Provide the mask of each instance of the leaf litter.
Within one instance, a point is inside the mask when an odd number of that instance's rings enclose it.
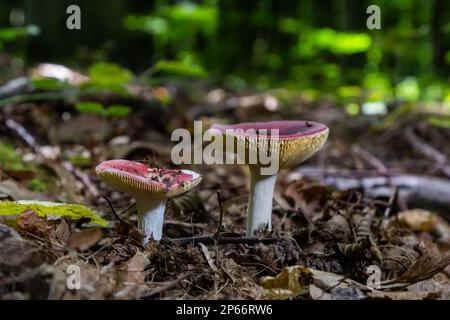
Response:
[[[196,165],[189,168],[202,173],[204,178],[198,189],[169,201],[162,241],[142,245],[143,234],[136,228],[137,220],[131,199],[126,195],[110,189],[94,175],[93,168],[102,160],[118,156],[162,167],[179,168],[170,162],[170,130],[179,127],[192,128],[192,120],[200,118],[210,123],[217,121],[232,122],[246,121],[251,113],[257,117],[259,106],[234,107],[225,114],[214,104],[214,115],[204,115],[200,105],[209,101],[196,101],[187,90],[161,87],[170,97],[173,105],[160,105],[143,85],[146,95],[128,93],[132,113],[110,119],[101,114],[80,114],[68,99],[58,102],[61,108],[55,108],[51,102],[21,103],[12,108],[2,108],[0,116],[21,124],[35,139],[25,139],[8,127],[7,137],[0,137],[0,144],[14,145],[24,161],[13,156],[9,162],[20,160],[20,164],[0,169],[0,299],[333,299],[449,299],[450,231],[448,210],[410,202],[401,189],[397,194],[393,185],[376,186],[376,192],[367,192],[367,186],[358,184],[343,189],[329,183],[321,170],[325,167],[357,180],[368,176],[383,176],[399,172],[422,173],[425,169],[403,161],[415,153],[413,149],[402,148],[404,141],[390,129],[378,133],[369,132],[356,122],[329,124],[332,131],[352,132],[345,140],[333,135],[324,149],[307,163],[322,175],[311,179],[299,171],[281,172],[277,182],[273,213],[273,232],[262,232],[251,240],[243,236],[248,189],[245,169],[232,165]],[[317,118],[330,110],[326,105],[310,109],[298,105],[291,108],[299,114],[282,114],[288,118]],[[70,266],[78,266],[82,280],[80,289],[69,289],[66,285]],[[123,105],[123,97],[110,93],[93,99],[107,105]],[[380,269],[378,286],[370,287],[368,280],[374,266]],[[387,137],[381,153],[378,148],[380,136]],[[269,112],[254,120],[267,120],[275,115]],[[152,104],[155,108],[139,108],[143,104]],[[435,147],[448,153],[448,148],[443,145]],[[216,198],[220,188],[221,204]],[[428,172],[435,172],[430,162]],[[360,146],[374,146],[363,150]]]

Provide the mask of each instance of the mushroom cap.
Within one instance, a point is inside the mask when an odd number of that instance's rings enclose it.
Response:
[[[288,169],[296,166],[311,156],[323,146],[329,134],[329,130],[327,126],[321,123],[312,121],[295,121],[287,120],[285,121],[253,122],[228,125],[214,124],[210,130],[218,130],[225,136],[225,140],[229,139],[233,139],[235,144],[235,154],[238,149],[236,146],[240,143],[244,144],[246,155],[245,159],[247,164],[264,167],[265,165],[247,163],[249,161],[248,152],[257,152],[262,148],[265,150],[272,147],[278,147],[279,169]],[[279,129],[278,134],[272,135],[271,129]]]
[[[179,195],[195,187],[200,182],[202,178],[198,173],[188,170],[182,170],[158,168],[153,168],[149,167],[143,163],[132,161],[118,159],[120,160],[111,160],[102,162],[95,169],[96,173],[104,182],[120,191],[128,193],[134,196],[147,196],[150,194],[167,198]]]

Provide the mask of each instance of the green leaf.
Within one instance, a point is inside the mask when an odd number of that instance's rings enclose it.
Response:
[[[208,74],[202,67],[197,65],[184,62],[164,60],[161,60],[154,65],[155,72],[163,72],[168,73],[173,75],[177,75],[189,77],[204,77]]]
[[[106,87],[113,87],[119,85],[123,85],[129,82],[133,77],[132,73],[128,70],[123,68],[116,64],[101,62],[103,63],[97,63],[91,66],[89,69],[90,82],[94,84],[99,85]]]
[[[396,86],[395,90],[397,98],[401,100],[410,102],[417,101],[419,97],[420,93],[420,90],[418,82],[416,78],[412,77],[406,77],[405,79]]]
[[[427,118],[427,122],[432,125],[438,127],[449,129],[450,129],[450,118],[446,117],[447,118],[443,118],[435,116],[431,116]]]
[[[117,105],[110,105],[105,111],[105,115],[115,117],[124,117],[128,115],[129,115],[132,110],[130,106],[115,104]]]
[[[40,31],[39,27],[35,25],[27,25],[29,26],[22,27],[18,27],[4,28],[0,29],[0,42],[8,42],[13,41],[17,39],[29,36],[34,36],[39,35]]]
[[[40,90],[61,90],[67,88],[71,86],[66,82],[63,82],[56,79],[46,78],[42,78],[44,79],[33,79],[32,82],[35,89]]]
[[[104,115],[104,108],[102,104],[97,102],[89,102],[85,101],[87,102],[79,102],[75,104],[75,108],[78,112],[85,113],[91,113]]]
[[[40,217],[55,216],[67,217],[73,220],[78,220],[84,218],[89,219],[90,223],[102,226],[107,226],[107,221],[98,216],[94,211],[84,205],[59,203],[43,201],[26,200],[16,201],[17,202],[9,201],[4,201],[0,202],[0,216],[17,215],[21,214],[27,209],[31,209],[37,213]]]

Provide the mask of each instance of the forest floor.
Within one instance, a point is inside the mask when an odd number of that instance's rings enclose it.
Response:
[[[390,125],[382,126],[376,117],[350,116],[330,102],[317,104],[299,96],[289,96],[287,109],[275,97],[279,92],[236,94],[219,89],[212,90],[199,86],[194,89],[199,99],[191,99],[190,90],[178,86],[156,87],[135,86],[132,97],[118,97],[114,94],[97,94],[86,98],[107,104],[118,103],[131,105],[134,111],[127,116],[111,117],[75,111],[70,97],[62,99],[18,102],[0,107],[0,144],[3,149],[0,164],[0,200],[40,200],[82,204],[92,208],[109,223],[102,227],[64,217],[41,217],[30,209],[13,218],[6,212],[0,212],[0,299],[450,299],[450,224],[450,165],[448,161],[450,130],[434,127],[417,115],[401,115]],[[330,137],[324,148],[298,168],[281,172],[277,181],[273,212],[273,232],[262,232],[255,238],[245,238],[245,215],[248,193],[247,169],[234,165],[204,165],[182,166],[201,173],[204,179],[196,189],[170,201],[166,213],[163,240],[141,246],[142,235],[136,227],[136,211],[131,198],[108,187],[95,175],[94,167],[103,160],[122,158],[137,160],[159,167],[172,167],[170,132],[176,128],[192,128],[194,120],[202,120],[205,129],[212,123],[259,121],[277,119],[309,119],[326,123],[330,129]],[[71,264],[80,267],[81,289],[69,289],[67,285]],[[168,95],[173,100],[168,106],[158,102]]]

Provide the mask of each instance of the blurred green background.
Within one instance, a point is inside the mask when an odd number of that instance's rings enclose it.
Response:
[[[0,5],[0,61],[2,81],[40,62],[52,62],[83,69],[99,62],[115,63],[137,74],[146,71],[152,73],[162,71],[188,78],[198,78],[234,91],[280,88],[302,92],[312,99],[331,95],[344,102],[350,115],[358,113],[362,103],[370,103],[373,108],[384,108],[383,104],[390,101],[432,101],[450,108],[450,88],[448,83],[450,71],[450,1],[440,0],[380,0],[374,1],[346,0],[324,1],[263,0],[247,1],[221,0],[187,1],[138,1],[104,0],[100,1],[32,0],[1,0]],[[66,7],[74,3],[81,7],[82,30],[69,31],[66,27]],[[381,30],[367,30],[367,6],[375,4],[381,8]]]

